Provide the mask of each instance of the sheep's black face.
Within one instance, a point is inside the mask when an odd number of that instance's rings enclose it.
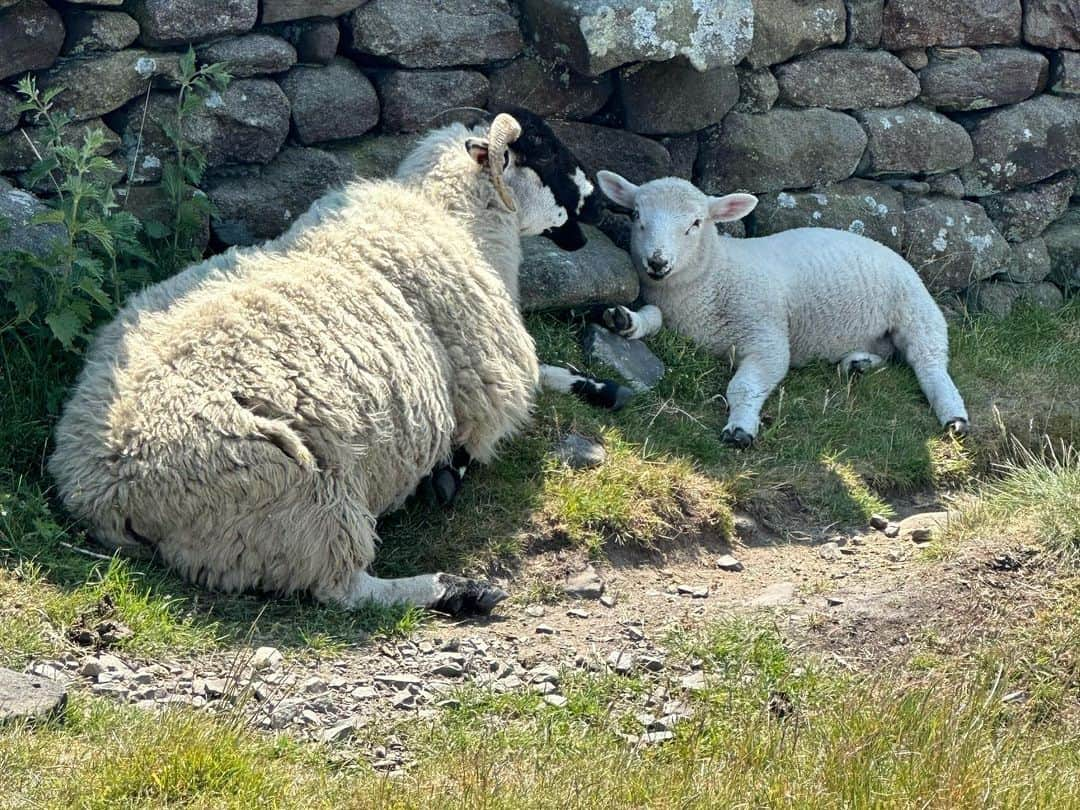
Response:
[[[598,220],[602,206],[600,193],[596,190],[578,161],[541,117],[523,108],[509,107],[496,111],[510,113],[522,125],[522,135],[511,145],[517,164],[532,169],[551,192],[557,204],[566,211],[567,219],[563,225],[543,233],[563,250],[577,250],[587,242],[578,222],[594,223]]]

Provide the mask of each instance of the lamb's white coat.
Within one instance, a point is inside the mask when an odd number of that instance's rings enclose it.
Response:
[[[616,319],[627,337],[643,338],[666,324],[716,355],[731,357],[737,367],[726,391],[730,413],[724,435],[737,439],[739,431],[751,438],[758,432],[761,406],[790,368],[820,359],[841,363],[845,372],[877,365],[897,350],[910,365],[940,422],[960,432],[966,431],[967,410],[948,372],[948,329],[941,311],[910,264],[887,247],[857,234],[825,228],[799,228],[760,238],[736,239],[722,237],[712,223],[745,217],[757,202],[750,194],[709,197],[686,181],[668,177],[637,186],[610,172],[599,173],[600,188],[617,203],[635,210],[631,254],[641,277],[645,308]]]
[[[310,591],[318,598],[352,607],[368,598],[453,608],[487,609],[504,594],[485,584],[439,574],[383,581],[365,573],[376,552],[375,518],[400,504],[429,470],[460,446],[481,462],[491,458],[498,443],[528,420],[539,375],[534,346],[515,304],[521,235],[563,224],[565,211],[552,209],[532,171],[511,166],[503,173],[517,204],[517,212],[505,210],[486,172],[466,150],[466,141],[484,133],[455,124],[423,138],[407,162],[406,182],[354,183],[321,199],[280,238],[262,247],[227,251],[133,297],[96,339],[57,428],[50,468],[65,504],[102,542],[124,548],[148,542],[164,560],[198,583],[225,590]]]

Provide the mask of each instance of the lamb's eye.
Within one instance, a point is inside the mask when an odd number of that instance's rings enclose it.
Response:
[[[701,219],[696,219],[689,227],[685,233],[688,234],[695,228],[699,227],[701,223]]]

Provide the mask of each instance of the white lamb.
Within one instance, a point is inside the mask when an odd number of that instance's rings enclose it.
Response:
[[[733,239],[721,237],[714,223],[740,219],[752,211],[758,199],[746,193],[711,198],[683,179],[663,178],[637,186],[615,173],[600,171],[597,178],[602,191],[617,204],[633,210],[632,256],[642,278],[642,298],[648,304],[636,312],[618,306],[604,311],[606,325],[628,338],[641,338],[654,333],[665,323],[715,355],[732,356],[737,369],[726,390],[730,416],[722,437],[729,443],[748,447],[758,432],[761,406],[791,368],[820,358],[839,364],[844,374],[859,373],[880,364],[897,349],[913,370],[941,425],[959,436],[968,432],[968,414],[948,371],[948,341],[946,320],[913,268],[903,258],[881,244],[853,233],[823,228],[799,228],[761,238]]]
[[[319,599],[352,608],[365,601],[407,602],[453,612],[488,612],[506,593],[487,583],[438,573],[388,581],[367,574],[376,547],[375,517],[399,504],[430,469],[460,446],[481,462],[528,419],[539,377],[533,344],[508,289],[516,287],[521,233],[536,233],[567,221],[533,171],[519,167],[507,150],[521,129],[512,117],[501,115],[486,133],[454,124],[425,137],[412,154],[413,183],[355,183],[322,199],[278,241],[210,260],[134,297],[95,341],[59,424],[50,468],[66,506],[104,543],[125,548],[149,547],[193,582],[224,590],[307,591]]]

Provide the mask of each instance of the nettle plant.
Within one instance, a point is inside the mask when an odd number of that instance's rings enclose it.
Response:
[[[224,90],[230,78],[222,65],[198,66],[191,48],[179,61],[176,118],[162,126],[174,152],[163,168],[164,217],[139,219],[124,208],[116,192],[124,173],[105,155],[106,135],[101,129],[88,131],[79,145],[64,140],[70,117],[53,106],[62,86],[40,89],[32,75],[25,76],[16,86],[22,101],[19,108],[43,134],[35,141],[28,138],[37,159],[24,178],[25,187],[50,189],[49,210],[33,217],[32,225],[58,224],[64,233],[44,256],[16,250],[0,255],[0,337],[11,337],[28,354],[27,340],[42,348],[55,341],[69,351],[78,351],[96,321],[113,313],[126,295],[152,281],[166,276],[201,257],[201,243],[197,237],[212,209],[209,199],[197,188],[207,165],[204,155],[184,133],[185,123],[210,92]]]

